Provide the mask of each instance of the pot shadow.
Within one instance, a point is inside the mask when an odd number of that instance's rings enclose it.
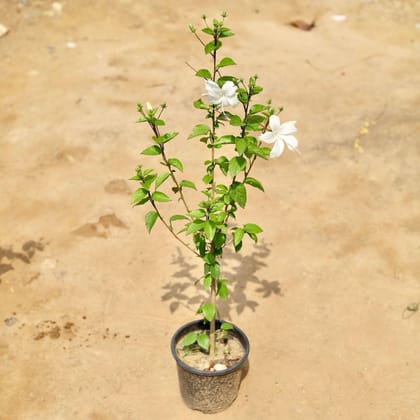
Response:
[[[258,278],[257,272],[268,265],[264,261],[270,253],[269,247],[264,243],[255,244],[251,254],[240,254],[226,249],[223,258],[228,268],[222,272],[222,278],[228,278],[229,295],[226,300],[220,300],[218,305],[219,313],[217,317],[230,319],[232,309],[239,315],[247,308],[254,312],[259,303],[248,296],[252,285],[256,286],[254,290],[261,298],[268,298],[273,295],[281,295],[280,283],[276,280],[272,281]],[[164,293],[161,297],[161,301],[168,302],[171,314],[183,306],[195,312],[201,303],[208,301],[209,293],[203,288],[200,270],[201,266],[196,257],[186,258],[178,247],[177,254],[173,256],[172,264],[179,268],[172,276],[173,281],[166,283],[163,287]]]

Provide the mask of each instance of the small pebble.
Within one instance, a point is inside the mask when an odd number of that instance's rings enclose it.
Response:
[[[53,2],[51,6],[53,10],[57,13],[61,13],[62,12],[62,8],[63,8],[62,4],[58,2]]]
[[[214,370],[217,371],[221,371],[227,369],[227,367],[223,364],[217,363],[219,364],[215,364],[214,366]]]
[[[339,22],[342,22],[347,20],[347,16],[343,15],[335,15],[331,16],[331,18],[333,21]]]
[[[9,29],[7,27],[0,23],[0,37],[4,36],[5,35],[9,32]]]
[[[76,48],[76,43],[72,42],[67,42],[66,44],[67,48],[72,49]]]

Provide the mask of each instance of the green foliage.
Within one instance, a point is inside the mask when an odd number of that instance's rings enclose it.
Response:
[[[201,308],[205,319],[210,322],[211,321],[215,318],[216,313],[216,309],[214,305],[213,304],[205,303],[207,304],[203,304]]]
[[[231,226],[231,222],[236,219],[237,211],[247,205],[247,185],[264,192],[262,183],[249,175],[256,161],[269,158],[270,149],[262,146],[257,137],[268,128],[269,116],[280,112],[271,106],[271,100],[266,104],[255,102],[255,97],[262,92],[262,87],[257,84],[257,76],[251,76],[246,80],[231,74],[222,74],[227,68],[237,64],[231,57],[218,58],[219,51],[222,47],[222,39],[232,37],[234,33],[224,24],[225,12],[221,19],[210,22],[203,16],[204,26],[201,31],[189,24],[189,29],[204,47],[204,53],[211,58],[208,68],[193,70],[198,78],[215,81],[220,90],[214,96],[227,94],[224,85],[228,82],[236,86],[236,99],[238,103],[234,115],[228,105],[210,101],[211,95],[201,95],[192,105],[203,114],[203,122],[193,126],[188,139],[198,138],[203,143],[204,163],[201,191],[197,191],[196,181],[180,179],[179,172],[184,172],[184,166],[180,159],[166,156],[190,145],[176,131],[160,132],[166,123],[163,116],[167,104],[156,106],[138,104],[139,123],[147,123],[152,131],[152,140],[140,154],[148,156],[160,156],[160,162],[165,169],[161,172],[139,165],[131,179],[139,184],[132,196],[133,205],[151,205],[151,210],[145,214],[146,229],[150,233],[159,218],[176,239],[201,259],[203,266],[203,287],[210,292],[210,303],[203,302],[198,311],[213,329],[217,312],[216,297],[227,300],[229,292],[227,279],[221,278],[221,261],[225,247],[231,245],[237,253],[241,250],[244,240],[256,241],[263,230],[259,225],[252,223]],[[182,341],[184,348],[200,348],[207,351],[214,346],[206,332],[190,332]],[[165,212],[178,202],[184,209],[170,216],[161,213],[162,203],[175,202],[166,208]],[[196,205],[191,207],[187,202],[191,195],[199,196]],[[222,323],[221,330],[225,332],[233,328],[230,323]]]
[[[189,346],[197,342],[197,333],[195,332],[189,332],[184,338],[182,342],[182,345],[185,347]]]
[[[189,139],[199,136],[202,136],[207,134],[210,132],[210,128],[208,125],[204,124],[197,124],[193,129],[191,133],[188,138]]]
[[[161,154],[161,150],[159,146],[155,145],[154,145],[144,149],[141,153],[141,154],[146,155],[159,155]]]
[[[158,213],[155,211],[151,211],[147,213],[145,217],[145,222],[147,230],[150,233],[158,217]]]
[[[233,59],[229,57],[225,57],[217,64],[217,68],[219,68],[234,65],[236,64]]]
[[[211,75],[210,71],[207,69],[199,69],[195,74],[196,76],[201,77],[205,79],[211,79],[212,76]]]

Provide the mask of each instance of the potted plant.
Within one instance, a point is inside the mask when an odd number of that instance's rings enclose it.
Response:
[[[206,55],[210,57],[210,67],[196,70],[188,65],[203,82],[204,93],[194,103],[194,107],[203,112],[204,122],[194,126],[186,142],[200,140],[206,153],[201,189],[195,182],[182,178],[183,164],[179,157],[174,157],[175,144],[182,150],[182,144],[176,139],[178,132],[166,130],[163,115],[167,104],[157,106],[138,104],[139,122],[148,124],[152,132],[151,143],[142,151],[143,155],[156,158],[151,168],[141,164],[136,167],[136,175],[131,178],[141,185],[132,195],[133,205],[147,205],[151,207],[145,216],[146,229],[150,233],[157,220],[161,221],[169,233],[202,263],[203,269],[202,283],[209,294],[208,301],[202,302],[197,311],[203,318],[180,327],[171,339],[171,351],[177,363],[182,397],[188,406],[206,412],[216,412],[227,408],[237,396],[243,368],[247,361],[249,345],[246,335],[237,327],[231,323],[220,320],[217,303],[219,299],[227,299],[230,281],[223,278],[221,264],[224,251],[229,245],[238,253],[246,237],[256,242],[263,228],[254,223],[237,224],[236,213],[247,205],[247,189],[251,187],[264,191],[262,183],[250,175],[257,160],[282,155],[285,145],[291,150],[297,151],[298,142],[293,135],[296,131],[295,122],[291,121],[281,124],[277,115],[282,109],[275,108],[269,100],[265,105],[254,101],[263,88],[257,84],[257,76],[250,76],[247,81],[225,72],[226,68],[236,64],[231,57],[219,57],[223,40],[234,35],[225,24],[226,12],[220,20],[214,19],[210,24],[203,15],[204,26],[199,34],[194,26],[189,26],[191,32],[202,45]],[[164,207],[171,201],[177,201],[183,210],[169,216],[167,214],[173,207]],[[192,195],[197,198],[197,204],[192,205],[188,202]],[[263,147],[263,143],[273,144],[272,148]],[[156,163],[160,163],[164,168],[158,171]],[[225,134],[228,127],[232,134]]]

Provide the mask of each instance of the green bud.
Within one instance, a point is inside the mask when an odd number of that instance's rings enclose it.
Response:
[[[226,18],[228,15],[226,11],[223,11],[221,15],[223,18]]]
[[[196,28],[191,24],[189,24],[189,28],[192,33],[195,33],[196,32]]]

